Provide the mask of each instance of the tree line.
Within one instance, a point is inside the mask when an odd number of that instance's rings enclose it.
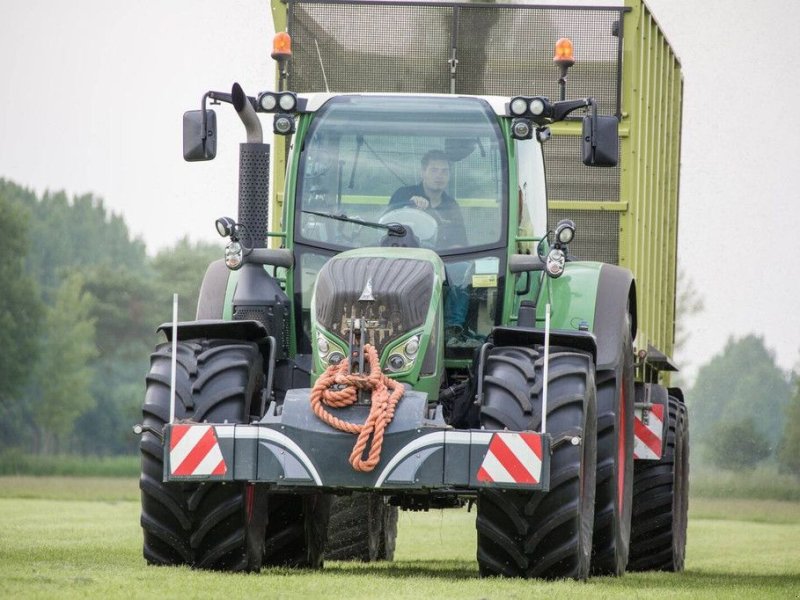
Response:
[[[171,320],[173,291],[181,295],[180,320],[193,319],[201,279],[208,263],[221,257],[221,246],[182,239],[149,257],[143,242],[132,236],[123,218],[106,210],[102,200],[89,194],[69,199],[63,192],[37,194],[0,178],[0,344],[0,449],[13,448],[36,453],[121,454],[135,452],[137,440],[130,429],[139,419],[150,352],[161,339],[155,332],[156,325]],[[761,337],[750,335],[730,340],[722,351],[699,370],[695,383],[687,390],[694,458],[724,468],[752,467],[764,459],[779,463],[782,468],[800,475],[800,388],[794,376],[781,370]],[[679,295],[679,342],[691,333],[681,326],[680,314],[703,311],[698,294],[684,284]]]
[[[185,238],[149,257],[143,242],[132,236],[123,218],[108,211],[102,200],[89,194],[69,198],[62,192],[37,195],[9,181],[0,181],[0,307],[0,449],[12,447],[36,453],[76,453],[115,454],[133,452],[137,443],[130,426],[140,419],[144,377],[149,365],[149,354],[159,340],[155,326],[172,319],[172,293],[180,294],[180,319],[193,319],[200,282],[208,263],[222,256],[221,248],[208,243],[193,243]]]

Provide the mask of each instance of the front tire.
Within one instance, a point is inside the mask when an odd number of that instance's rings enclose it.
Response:
[[[263,488],[252,484],[230,483],[163,483],[163,443],[152,431],[162,431],[170,415],[171,343],[159,345],[151,356],[151,367],[146,379],[146,391],[143,409],[143,424],[145,428],[140,445],[142,464],[140,482],[142,508],[141,521],[144,536],[143,553],[147,563],[155,565],[188,565],[198,568],[231,571],[257,571],[261,566],[265,521],[263,511],[254,510],[263,500]],[[175,418],[197,421],[240,423],[247,422],[254,397],[259,393],[262,379],[262,358],[255,344],[235,341],[195,340],[177,343],[176,396]]]
[[[684,570],[686,537],[688,517],[689,437],[688,415],[685,405],[672,395],[668,399],[668,419],[664,453],[659,461],[636,460],[634,475],[634,488],[630,562],[628,568],[634,571],[658,570],[679,572]]]
[[[478,492],[478,559],[481,575],[586,579],[589,574],[592,543],[596,464],[596,404],[593,360],[588,354],[565,348],[551,348],[548,378],[547,431],[552,437],[549,492],[538,492],[488,489]],[[486,429],[516,431],[539,430],[542,418],[543,347],[532,348],[512,347],[495,348],[487,354],[481,422]]]
[[[633,486],[633,462],[634,380],[633,357],[629,322],[624,322],[617,364],[611,369],[597,374],[598,433],[597,472],[592,562],[592,575],[621,576],[625,572],[629,557]]]

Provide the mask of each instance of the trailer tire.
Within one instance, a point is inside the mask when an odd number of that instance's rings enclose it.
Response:
[[[638,460],[635,465],[634,477],[633,513],[629,570],[636,571],[658,570],[679,572],[684,570],[688,504],[689,448],[689,424],[686,406],[675,397],[668,396],[668,419],[663,457],[657,461]]]
[[[144,432],[140,443],[141,463],[140,489],[142,506],[141,521],[144,536],[143,553],[147,563],[155,565],[188,565],[198,568],[228,571],[256,571],[260,569],[263,549],[264,511],[247,509],[262,506],[265,495],[263,486],[238,483],[204,483],[198,484],[163,482],[164,450],[158,435],[170,418],[171,343],[158,345],[151,357],[151,367],[147,376],[143,415]],[[177,352],[175,418],[196,421],[247,423],[253,399],[259,392],[263,375],[261,354],[255,344],[235,341],[215,340],[178,341]]]
[[[597,373],[597,404],[598,416],[597,471],[592,561],[591,571],[593,575],[605,575],[620,576],[624,574],[629,557],[633,485],[633,469],[634,373],[630,326],[629,322],[623,322],[617,364],[611,369]]]
[[[281,492],[269,492],[267,501],[268,511],[267,527],[265,535],[264,565],[318,569],[323,566],[329,516],[332,496],[327,494],[315,493],[301,495]]]
[[[389,561],[393,560],[397,531],[398,508],[385,502],[385,497],[376,494],[356,492],[348,496],[336,496],[332,504],[325,556],[331,560],[351,560],[370,562],[385,560]]]
[[[596,465],[596,404],[593,360],[588,354],[567,348],[551,348],[548,382],[547,432],[556,440],[550,454],[550,492],[516,491],[491,488],[479,491],[476,526],[478,531],[478,560],[481,576],[500,575],[513,577],[586,579],[589,574],[592,543]],[[481,424],[485,429],[519,431],[539,429],[541,424],[543,365],[543,349],[538,346],[533,348],[513,347],[494,348],[487,354],[481,411]],[[570,437],[580,437],[580,444],[570,443]]]

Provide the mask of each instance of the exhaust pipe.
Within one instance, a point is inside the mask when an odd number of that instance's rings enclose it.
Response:
[[[263,143],[263,135],[260,121],[252,105],[241,87],[238,83],[234,83],[232,89],[232,102],[247,131],[247,143],[240,144],[238,223],[243,227],[245,245],[250,248],[267,248],[266,237],[268,229],[270,145]]]
[[[261,124],[253,107],[242,88],[238,83],[233,83],[231,96],[233,105],[244,125],[247,133],[247,143],[263,143],[263,134]]]

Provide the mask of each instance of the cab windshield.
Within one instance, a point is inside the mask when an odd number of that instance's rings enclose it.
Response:
[[[398,223],[408,233],[407,244],[431,249],[442,255],[468,253],[505,246],[506,158],[502,136],[496,117],[486,102],[476,98],[377,96],[341,96],[328,101],[315,116],[301,150],[296,201],[298,208],[294,235],[298,242],[336,251],[365,246],[394,245],[388,225]]]

